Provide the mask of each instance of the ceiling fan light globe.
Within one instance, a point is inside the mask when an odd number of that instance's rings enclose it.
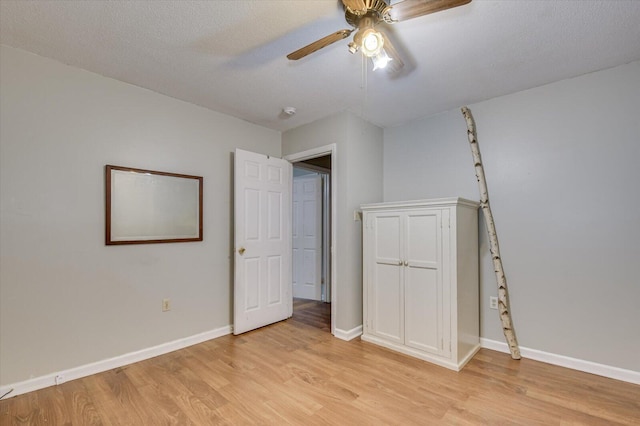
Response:
[[[378,69],[384,69],[393,59],[394,58],[389,57],[385,50],[382,50],[379,54],[373,57],[371,57],[374,67],[373,66],[373,71],[377,70]]]
[[[371,29],[367,29],[362,35],[362,46],[361,46],[363,54],[368,57],[373,57],[378,55],[382,51],[384,40],[381,33],[375,30]]]

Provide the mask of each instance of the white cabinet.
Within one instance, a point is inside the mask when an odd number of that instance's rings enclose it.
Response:
[[[363,340],[374,343],[459,371],[479,348],[478,218],[477,213],[478,203],[460,198],[448,198],[407,202],[371,204],[363,206],[363,316]]]

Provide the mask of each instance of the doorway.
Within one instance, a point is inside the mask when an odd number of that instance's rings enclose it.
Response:
[[[293,168],[293,186],[292,238],[293,254],[292,258],[293,272],[293,297],[330,303],[330,275],[328,246],[329,248],[329,194],[330,170],[324,171],[312,170],[304,167],[303,163],[294,163]]]
[[[312,182],[320,179],[319,201],[321,209],[307,209],[307,215],[312,210],[319,212],[315,214],[320,220],[316,229],[320,229],[320,243],[316,247],[320,247],[319,260],[319,269],[317,262],[311,262],[314,250],[307,250],[307,260],[305,266],[304,256],[301,251],[293,254],[294,281],[298,280],[294,287],[302,281],[305,275],[305,271],[298,268],[314,267],[316,272],[312,273],[306,270],[306,278],[313,277],[314,273],[319,273],[319,290],[313,295],[305,294],[304,298],[296,297],[296,290],[294,289],[293,311],[294,319],[314,318],[311,325],[329,330],[335,335],[335,324],[337,303],[336,260],[334,245],[336,240],[335,232],[336,208],[336,196],[337,180],[335,166],[336,152],[334,144],[283,157],[293,164],[294,169],[293,173],[294,185],[296,177]],[[293,210],[293,239],[296,240],[296,224],[301,232],[300,220],[304,219],[305,210],[298,205],[298,219],[296,219],[296,206]]]
[[[327,155],[293,163],[292,225],[292,274],[293,314],[294,318],[313,318],[308,324],[326,330],[330,330],[330,305],[331,301],[330,282],[330,261],[329,257],[330,237],[330,187],[331,157]]]

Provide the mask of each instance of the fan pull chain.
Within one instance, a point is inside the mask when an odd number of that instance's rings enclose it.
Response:
[[[361,85],[362,95],[361,116],[363,119],[367,119],[368,92],[368,76],[367,61],[367,57],[361,54]]]

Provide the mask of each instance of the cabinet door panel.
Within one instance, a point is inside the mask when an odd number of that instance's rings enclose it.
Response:
[[[406,259],[411,266],[426,267],[435,269],[439,269],[441,263],[440,259],[441,247],[441,211],[430,211],[428,212],[418,212],[408,214],[406,220]]]
[[[374,250],[376,262],[380,263],[399,264],[401,253],[401,217],[397,214],[392,215],[380,215],[374,217],[374,227],[375,233],[374,238],[375,250]]]
[[[405,291],[405,345],[439,355],[442,350],[442,325],[441,321],[442,315],[442,286],[436,269],[409,267],[406,272]]]
[[[397,265],[379,264],[375,264],[375,277],[372,284],[373,301],[372,329],[374,334],[399,343],[403,343],[403,327],[402,322],[403,318],[404,298],[401,277],[401,267]]]

